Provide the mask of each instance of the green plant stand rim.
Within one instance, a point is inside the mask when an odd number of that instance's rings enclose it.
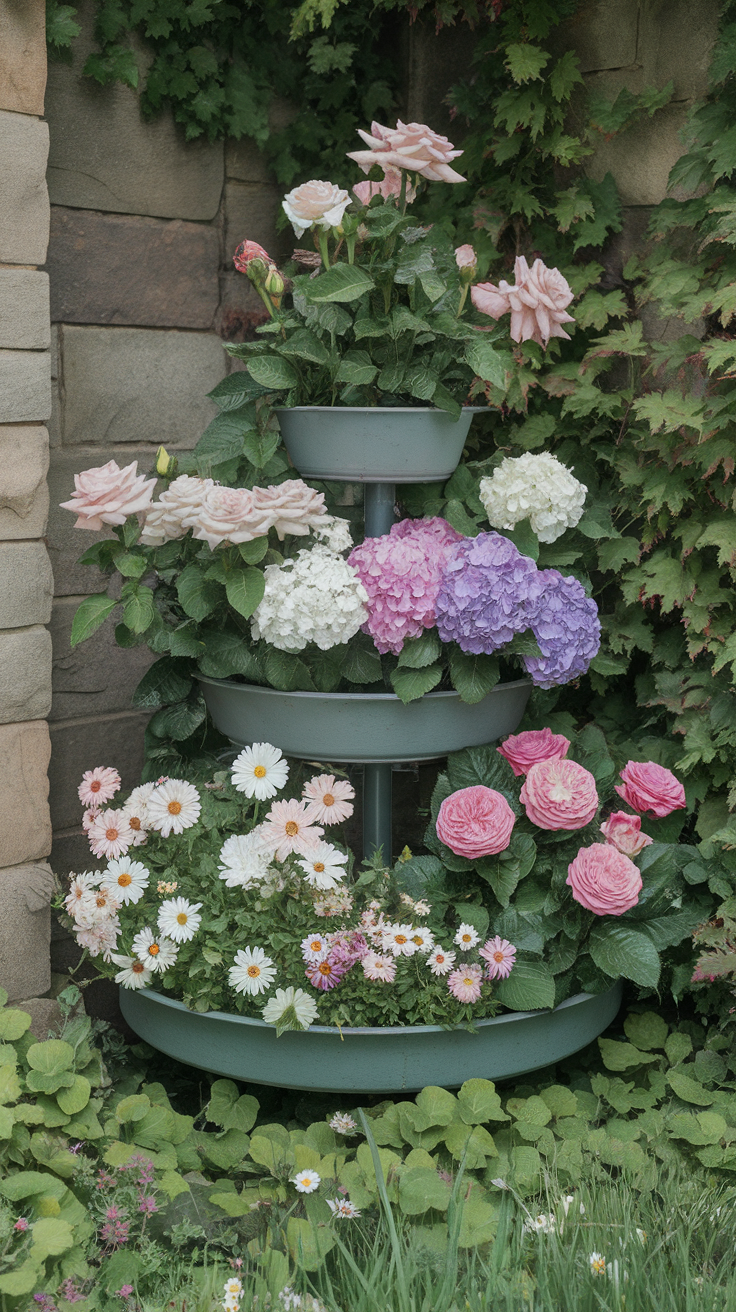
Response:
[[[564,1001],[552,1011],[512,1012],[476,1022],[472,1031],[465,1027],[446,1029],[436,1025],[351,1028],[313,1026],[307,1031],[286,1032],[277,1038],[275,1028],[259,1019],[220,1012],[200,1013],[188,1010],[181,1002],[153,990],[119,990],[122,1015],[141,1038],[173,1059],[219,1075],[251,1083],[329,1093],[393,1093],[418,1090],[429,1085],[457,1087],[470,1078],[503,1079],[537,1070],[570,1056],[595,1039],[614,1020],[621,1002],[622,982],[617,980],[602,994],[581,993]]]

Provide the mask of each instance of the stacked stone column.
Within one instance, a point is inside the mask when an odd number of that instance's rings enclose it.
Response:
[[[52,846],[47,773],[50,751],[47,717],[51,703],[51,638],[46,626],[51,612],[52,573],[44,538],[48,508],[48,435],[45,425],[51,413],[49,276],[37,268],[45,262],[49,231],[49,204],[45,178],[49,133],[42,117],[46,70],[44,0],[0,0],[0,984],[14,1001],[37,998],[50,988],[49,944],[52,873],[46,859]],[[43,1013],[44,1004],[30,1009]]]

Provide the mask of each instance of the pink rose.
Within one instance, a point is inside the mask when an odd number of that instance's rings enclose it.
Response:
[[[557,268],[550,269],[538,258],[530,269],[524,256],[518,256],[515,261],[514,286],[502,279],[497,286],[491,283],[479,284],[471,290],[471,298],[477,309],[495,319],[511,311],[510,335],[515,342],[533,340],[546,347],[551,337],[560,337],[569,340],[569,336],[560,325],[575,320],[565,311],[573,299],[573,292]]]
[[[234,544],[250,541],[257,537],[267,534],[273,522],[273,516],[255,507],[253,493],[246,489],[222,487],[215,485],[205,491],[199,503],[181,521],[184,527],[193,527],[193,539],[206,541],[212,550],[223,542]]]
[[[390,166],[399,169],[404,168],[418,173],[430,180],[458,183],[466,180],[451,167],[450,162],[462,154],[462,150],[455,150],[447,138],[435,132],[426,125],[414,123],[405,124],[398,120],[395,130],[372,121],[370,134],[358,128],[359,134],[371,149],[347,153],[349,158],[353,159],[367,174],[373,165],[378,164],[385,169]]]
[[[314,226],[324,229],[337,227],[341,224],[345,210],[351,202],[349,193],[330,182],[318,180],[311,180],[292,190],[284,198],[282,206],[299,239],[306,230]]]
[[[100,530],[106,525],[118,526],[124,524],[128,516],[145,510],[151,501],[156,481],[137,474],[137,460],[121,470],[113,459],[105,465],[88,469],[74,476],[75,491],[70,501],[61,503],[61,507],[70,510],[78,515],[75,527],[96,531]]]
[[[469,244],[465,244],[455,249],[455,258],[458,269],[463,270],[471,270],[475,272],[477,268],[477,256],[473,246]]]
[[[501,793],[482,785],[477,785],[456,791],[441,803],[436,824],[436,831],[441,841],[455,853],[471,860],[487,855],[496,854],[508,848],[515,821],[514,812]]]
[[[266,250],[255,241],[245,240],[238,245],[233,257],[233,262],[237,270],[249,276],[249,269],[253,261],[261,261],[266,267],[273,266],[274,262]]]
[[[380,195],[385,199],[399,198],[401,189],[401,171],[392,167],[386,167],[384,173],[384,178],[379,182],[364,181],[352,186],[352,190],[362,204],[367,205],[374,196]],[[416,190],[412,184],[407,182],[406,193],[406,202],[411,203],[416,197]]]
[[[598,805],[598,797],[594,777],[590,772],[576,762],[564,759],[554,759],[537,762],[529,767],[520,797],[530,821],[545,830],[573,830],[584,827],[594,818]]]
[[[627,804],[637,811],[650,814],[658,818],[665,817],[675,810],[684,808],[686,804],[685,792],[683,786],[671,771],[653,762],[639,763],[630,760],[620,774],[624,786],[617,785],[615,790]]]
[[[558,760],[566,757],[571,742],[562,734],[553,734],[549,726],[541,730],[529,730],[516,735],[510,735],[497,750],[510,764],[515,776],[525,775],[532,765],[541,761]]]
[[[621,915],[637,904],[642,885],[641,875],[635,864],[626,856],[614,847],[607,844],[595,844],[580,850],[568,868],[568,876],[566,882],[572,889],[573,898],[583,906],[597,915]]]
[[[270,515],[270,524],[276,531],[279,541],[286,535],[306,535],[310,529],[323,525],[325,515],[324,494],[316,492],[300,479],[292,479],[275,486],[253,488],[254,505],[258,511]]]
[[[635,856],[646,846],[652,843],[652,838],[640,832],[642,818],[618,811],[613,813],[600,828],[606,839],[607,843],[613,846],[620,852],[629,857]]]

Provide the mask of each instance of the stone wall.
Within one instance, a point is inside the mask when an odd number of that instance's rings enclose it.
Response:
[[[46,477],[49,461],[47,423],[51,411],[49,277],[37,267],[45,263],[49,230],[49,203],[45,177],[49,135],[43,116],[46,73],[44,0],[0,0],[0,984],[13,1000],[34,999],[49,990],[49,906],[54,881],[46,859],[52,849],[47,770],[50,750],[47,716],[51,705],[51,638],[46,627],[51,613],[52,573],[44,538],[49,501]]]

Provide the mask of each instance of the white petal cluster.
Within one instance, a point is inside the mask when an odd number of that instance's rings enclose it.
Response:
[[[206,493],[215,486],[211,478],[204,479],[186,475],[181,475],[173,481],[161,495],[158,502],[152,502],[147,510],[141,536],[142,545],[159,546],[165,542],[178,539],[184,536],[187,530],[187,525],[184,521],[198,510]]]
[[[576,526],[582,515],[587,489],[552,453],[533,454],[528,452],[519,457],[504,459],[492,476],[483,478],[480,483],[479,494],[491,525],[498,530],[513,530],[519,522],[528,519],[540,542],[553,543],[568,528]]]
[[[289,559],[282,564],[266,566],[265,572],[265,594],[251,621],[253,639],[262,638],[280,650],[293,652],[300,651],[311,641],[324,651],[346,642],[355,635],[368,616],[368,597],[355,568],[325,546],[317,545],[310,551],[301,550],[295,559]]]
[[[351,549],[354,544],[350,529],[350,524],[348,520],[340,517],[325,515],[315,526],[313,530],[316,537],[335,553],[342,553]]]

